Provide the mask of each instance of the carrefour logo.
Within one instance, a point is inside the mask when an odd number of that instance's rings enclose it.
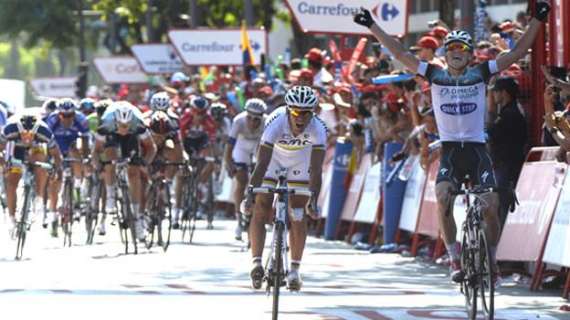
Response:
[[[348,6],[343,3],[328,5],[318,4],[314,4],[307,1],[302,1],[297,6],[298,12],[302,14],[328,16],[352,16],[360,11],[360,6]],[[380,3],[373,7],[371,11],[373,15],[380,18],[384,21],[388,21],[392,20],[398,16],[400,12],[396,6],[388,2]]]
[[[477,104],[473,103],[447,103],[449,104],[444,104],[440,106],[441,111],[447,114],[452,115],[464,115],[469,114],[473,112],[477,109]]]

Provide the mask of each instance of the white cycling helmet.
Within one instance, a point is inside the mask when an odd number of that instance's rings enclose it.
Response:
[[[474,47],[472,38],[470,34],[466,31],[462,30],[454,30],[447,35],[444,42],[444,46],[446,46],[454,42],[460,42],[466,44],[472,51]]]
[[[151,97],[150,102],[150,106],[152,110],[157,111],[167,111],[170,106],[170,98],[166,92],[163,91],[161,92],[156,93]]]
[[[285,96],[285,101],[288,107],[294,107],[302,109],[313,110],[318,103],[319,99],[315,91],[311,87],[305,86],[295,86],[288,90]]]
[[[115,120],[119,123],[123,124],[130,123],[132,120],[134,116],[134,111],[135,107],[131,104],[128,102],[124,101],[114,102],[115,111],[114,109]]]
[[[256,98],[252,98],[246,101],[245,108],[246,111],[255,115],[263,115],[267,109],[267,105],[266,104],[263,100]]]

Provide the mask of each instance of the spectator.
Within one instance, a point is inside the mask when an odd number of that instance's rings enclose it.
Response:
[[[495,168],[494,168],[497,185],[501,188],[510,188],[515,186],[523,164],[525,159],[526,147],[528,140],[526,119],[520,111],[517,100],[517,96],[519,88],[517,83],[513,77],[499,77],[491,87],[491,94],[488,95],[488,112],[487,125],[489,137],[490,152]],[[509,192],[501,189],[499,192],[500,205],[499,210],[499,215],[502,227],[505,222],[510,202],[509,199]]]
[[[308,60],[309,68],[314,74],[314,86],[323,86],[323,84],[330,84],[334,79],[332,75],[324,68],[323,63],[324,58],[320,49],[316,48],[312,48],[304,57]]]
[[[420,38],[415,46],[411,47],[410,50],[417,51],[416,56],[421,60],[427,61],[427,62],[435,64],[442,67],[445,67],[445,63],[440,59],[436,57],[435,52],[439,48],[440,44],[438,40],[434,37],[429,36],[425,36]]]

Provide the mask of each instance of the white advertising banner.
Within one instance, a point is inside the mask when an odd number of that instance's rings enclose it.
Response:
[[[170,30],[168,34],[171,42],[184,63],[188,65],[242,65],[242,61],[241,30]],[[261,53],[267,54],[267,36],[265,30],[249,29],[248,33],[253,53],[255,64],[259,64],[261,60]]]
[[[416,231],[416,226],[420,209],[421,201],[423,197],[423,192],[427,178],[426,172],[421,167],[419,161],[419,156],[413,156],[413,168],[410,176],[407,181],[399,224],[399,228],[407,231],[414,232]]]
[[[135,58],[131,56],[113,56],[111,57],[103,57],[95,58],[94,61],[96,68],[106,83],[132,84],[141,83],[147,83],[147,76],[142,70]]]
[[[134,56],[137,60],[145,73],[150,74],[169,74],[184,70],[182,61],[171,44],[136,44],[130,47]]]
[[[381,162],[378,162],[371,167],[370,167],[366,174],[364,185],[358,207],[353,220],[357,222],[369,223],[371,224],[375,223],[377,207],[381,196],[380,192],[381,168]]]
[[[567,174],[555,212],[550,231],[548,236],[543,259],[544,262],[566,267],[570,267],[570,170]]]
[[[30,80],[30,84],[35,93],[39,96],[46,97],[60,98],[67,97],[75,97],[75,82],[77,78],[73,77],[54,77],[52,78],[38,78]]]
[[[25,102],[25,82],[21,80],[7,79],[0,79],[0,101],[8,106],[7,109],[13,113],[15,113],[20,110],[26,107]]]
[[[286,0],[287,5],[293,14],[296,21],[304,32],[311,33],[357,34],[367,35],[372,33],[366,28],[353,22],[353,16],[363,7],[371,11],[373,17],[382,29],[383,28],[388,34],[395,35],[406,35],[408,27],[408,0],[388,0],[384,1],[376,0],[353,0],[349,1],[343,0]]]

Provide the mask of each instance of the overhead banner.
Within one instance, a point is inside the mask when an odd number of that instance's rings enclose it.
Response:
[[[100,57],[94,59],[94,63],[98,72],[107,83],[131,84],[142,83],[147,83],[147,76],[142,70],[135,58],[131,56],[113,56],[111,57]]]
[[[131,46],[131,50],[135,58],[136,58],[144,72],[148,74],[169,74],[182,71],[184,66],[182,61],[171,44],[138,44]]]
[[[241,30],[170,30],[168,34],[170,41],[175,48],[178,54],[186,65],[242,65],[243,61],[243,57],[241,45]],[[268,50],[266,30],[248,29],[248,33],[255,63],[259,64],[261,60],[261,54],[267,54]]]
[[[389,34],[394,35],[403,35],[407,34],[408,18],[408,0],[392,0],[388,1],[370,0],[353,0],[349,1],[337,0],[285,0],[296,21],[303,31],[307,33],[355,34],[368,35],[372,33],[366,28],[353,22],[353,16],[358,13],[361,7],[368,9],[379,26]]]
[[[73,77],[54,77],[52,78],[38,78],[30,80],[30,84],[33,90],[38,96],[47,97],[57,98],[70,97],[75,97],[75,82],[77,78]]]

